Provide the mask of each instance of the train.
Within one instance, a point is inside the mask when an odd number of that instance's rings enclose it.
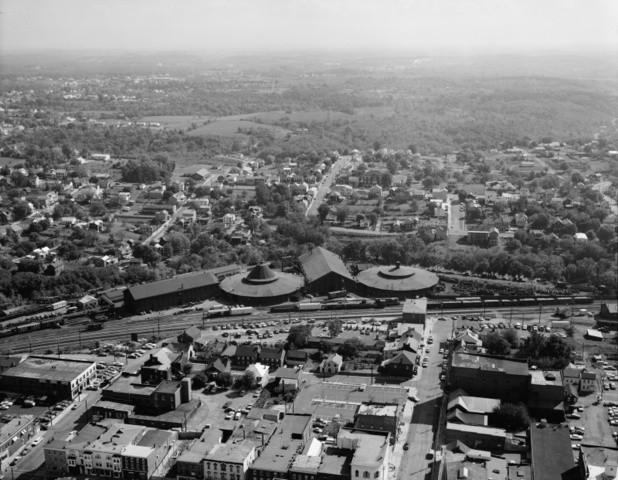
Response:
[[[594,298],[590,296],[537,296],[535,297],[518,298],[506,297],[492,297],[488,298],[476,297],[458,297],[441,301],[438,299],[432,299],[428,305],[428,309],[435,310],[445,309],[486,308],[484,309],[513,307],[540,306],[538,307],[557,305],[576,305],[589,304],[593,303]]]
[[[254,311],[253,307],[237,306],[230,307],[226,306],[221,306],[217,307],[214,307],[205,312],[204,315],[209,318],[212,318],[228,316],[236,316],[251,315]]]
[[[7,328],[0,329],[0,338],[35,331],[53,328],[60,328],[65,322],[65,318],[50,318],[44,320],[26,323],[25,323]]]
[[[371,299],[359,298],[335,297],[323,302],[305,302],[295,303],[289,302],[277,305],[270,308],[270,313],[280,313],[302,311],[336,310],[347,309],[356,309],[383,308],[387,306],[396,306],[401,303],[398,297],[380,298]]]

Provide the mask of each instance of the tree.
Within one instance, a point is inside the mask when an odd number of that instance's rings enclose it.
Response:
[[[292,326],[288,335],[287,340],[288,348],[304,348],[308,345],[308,340],[311,335],[312,328],[308,325],[296,325]]]
[[[512,328],[505,329],[502,333],[503,338],[509,343],[510,347],[514,349],[518,348],[519,344],[519,339],[517,330]]]
[[[330,212],[330,208],[328,204],[324,203],[323,203],[317,208],[319,220],[322,224]]]
[[[490,416],[492,424],[499,428],[503,428],[509,432],[518,432],[526,430],[530,425],[530,417],[524,404],[501,403],[500,405],[495,407]]]
[[[240,391],[245,390],[250,390],[254,389],[257,385],[257,381],[256,377],[254,373],[250,371],[245,371],[241,377],[237,381],[235,385],[235,389]]]
[[[394,159],[389,159],[387,162],[386,167],[387,165],[387,170],[392,174],[390,175],[395,175],[397,172],[398,167],[397,164]]]
[[[356,338],[352,338],[345,341],[341,347],[339,348],[338,353],[345,358],[353,358],[358,356],[359,351],[363,349],[363,344],[360,339]]]
[[[15,204],[13,208],[13,216],[15,220],[22,220],[27,217],[31,214],[31,208],[27,202],[22,201]]]
[[[341,321],[338,319],[333,319],[327,323],[327,327],[329,332],[329,337],[333,338],[337,337],[341,332],[342,330]]]
[[[192,372],[193,366],[194,365],[190,363],[186,363],[186,364],[182,366],[182,372],[184,375],[188,375]]]
[[[201,389],[205,387],[207,382],[207,378],[205,374],[201,372],[196,374],[192,377],[192,388],[195,389]]]
[[[218,386],[224,388],[230,388],[233,384],[234,383],[232,374],[229,372],[221,372],[216,375],[215,381]]]
[[[341,223],[344,222],[347,217],[349,213],[349,209],[345,206],[340,206],[337,210],[336,216],[338,221]]]
[[[510,347],[509,342],[498,333],[490,333],[484,336],[483,341],[483,347],[486,348],[489,354],[500,355],[508,355],[510,352]]]

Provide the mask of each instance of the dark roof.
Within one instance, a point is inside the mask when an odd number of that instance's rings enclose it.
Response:
[[[292,359],[305,360],[309,357],[309,353],[305,350],[288,350],[286,355],[286,359]]]
[[[317,247],[300,256],[299,260],[302,269],[309,282],[313,282],[323,277],[329,273],[333,272],[352,281],[352,277],[345,265],[339,256],[321,247]]]
[[[275,348],[263,347],[260,352],[260,358],[264,358],[281,359],[284,350],[280,348]]]
[[[475,413],[465,412],[457,409],[449,413],[447,417],[447,421],[452,422],[456,420],[464,424],[471,425],[478,425],[487,426],[487,415],[479,413]]]
[[[230,366],[230,362],[228,358],[225,363],[219,358],[213,362],[206,367],[205,370],[206,371],[214,370],[218,372],[223,372],[227,371]]]
[[[242,297],[261,298],[277,297],[291,294],[298,291],[302,286],[302,279],[295,275],[273,271],[266,264],[260,264],[253,269],[248,275],[238,274],[223,279],[220,285],[221,289],[229,294]]]
[[[390,266],[382,266],[370,268],[359,273],[357,278],[360,283],[368,287],[388,291],[411,291],[424,290],[435,286],[439,280],[435,274],[426,270],[397,264]]]
[[[194,339],[196,339],[200,337],[202,332],[198,327],[192,326],[188,328],[182,333]]]
[[[453,356],[452,367],[477,369],[484,371],[497,371],[512,375],[528,376],[529,372],[527,362],[523,361],[518,361],[511,359],[494,357],[462,352],[456,352]]]
[[[415,365],[417,355],[413,353],[406,351],[402,351],[402,352],[390,359],[386,360],[382,362],[382,366],[398,364],[409,365]]]
[[[575,465],[568,426],[554,425],[544,425],[540,424],[531,426],[530,433],[532,465],[533,478],[536,480],[567,480],[574,477]]]
[[[255,266],[249,273],[245,278],[249,283],[269,283],[277,280],[278,276],[266,263],[262,263]]]
[[[185,290],[189,290],[211,286],[219,283],[216,277],[212,273],[202,272],[197,273],[192,273],[154,282],[134,286],[129,288],[128,292],[134,300],[149,298],[176,292]]]
[[[235,352],[234,356],[238,357],[251,356],[255,356],[257,357],[260,353],[261,347],[254,345],[238,345]]]

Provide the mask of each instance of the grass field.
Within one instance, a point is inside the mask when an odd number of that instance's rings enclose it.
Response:
[[[194,130],[187,132],[187,135],[199,136],[202,135],[216,135],[233,137],[238,136],[244,136],[244,134],[238,132],[238,128],[245,129],[254,128],[258,129],[260,128],[269,130],[275,137],[282,137],[292,132],[287,129],[266,124],[262,124],[249,121],[237,120],[231,120],[229,121],[217,121],[201,126]]]
[[[19,159],[17,159],[9,157],[0,157],[0,166],[12,166],[18,164],[23,164],[25,160]]]

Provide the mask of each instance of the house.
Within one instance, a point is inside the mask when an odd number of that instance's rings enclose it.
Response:
[[[385,376],[396,377],[411,378],[414,374],[414,368],[416,365],[417,354],[407,351],[402,351],[393,357],[383,361],[380,365],[380,373]]]
[[[266,347],[262,347],[259,352],[259,362],[270,367],[270,369],[275,370],[283,366],[284,362],[285,354],[285,350],[282,348]]]
[[[288,350],[286,354],[285,361],[286,366],[304,366],[309,359],[309,353],[305,350]]]
[[[264,387],[268,384],[269,378],[269,367],[265,365],[259,363],[255,363],[248,366],[245,372],[253,373],[256,380],[256,384],[260,387]]]
[[[382,196],[383,190],[383,189],[379,184],[375,184],[369,188],[369,193],[371,196],[378,197]]]
[[[235,225],[236,219],[236,215],[231,213],[228,213],[223,216],[222,220],[224,224],[225,228],[230,228]]]
[[[169,199],[169,203],[173,205],[179,205],[183,204],[186,200],[186,196],[183,191],[179,191],[171,196]]]
[[[517,213],[515,216],[515,223],[517,227],[522,229],[526,229],[528,224],[528,216],[524,213]]]
[[[196,342],[202,335],[202,330],[195,326],[191,326],[183,332],[177,336],[178,343],[192,344]]]
[[[455,349],[469,350],[473,351],[478,350],[482,347],[482,341],[479,336],[470,330],[466,329],[455,337],[454,346]]]
[[[141,380],[142,384],[153,384],[157,385],[163,381],[172,379],[172,364],[176,359],[178,355],[169,348],[167,347],[163,347],[149,354],[149,358],[145,361],[140,370]]]
[[[295,368],[279,367],[274,374],[275,382],[279,382],[279,389],[282,391],[294,390],[298,390],[300,385],[299,376],[300,370]]]
[[[579,389],[580,382],[581,378],[581,369],[577,368],[578,367],[571,363],[565,367],[562,372],[563,382],[565,386],[571,385],[574,386],[576,390]]]
[[[205,375],[211,380],[214,380],[218,374],[223,373],[227,373],[231,372],[231,368],[232,364],[229,358],[218,358],[213,362],[207,365],[204,371]]]
[[[581,378],[580,382],[579,391],[582,393],[590,393],[595,391],[595,389],[597,378],[596,372],[592,371],[583,370],[581,374]]]
[[[238,345],[234,354],[231,358],[232,362],[234,366],[239,366],[246,367],[259,361],[261,348],[259,345],[244,345]]]
[[[339,373],[343,364],[343,358],[338,354],[331,354],[325,359],[321,363],[319,368],[320,372],[327,374],[334,374]]]
[[[529,412],[536,418],[543,418],[552,423],[558,423],[564,421],[564,405],[565,391],[561,371],[548,371],[534,370],[530,372],[530,383],[528,388],[527,405]]]
[[[618,303],[602,303],[600,310],[600,315],[602,319],[607,320],[614,320],[614,321],[618,320]]]
[[[407,299],[403,305],[402,314],[402,319],[403,323],[418,324],[425,325],[427,310],[427,298],[419,298],[415,299]]]
[[[467,236],[468,243],[484,247],[489,247],[494,246],[498,244],[499,236],[499,230],[494,227],[487,231],[474,231],[472,230],[468,231]]]
[[[88,310],[96,309],[98,306],[98,300],[94,297],[90,295],[85,295],[84,297],[80,298],[77,302],[78,308],[85,311]]]
[[[588,240],[588,236],[585,234],[587,233],[579,232],[574,234],[574,238],[576,242],[587,242]]]

